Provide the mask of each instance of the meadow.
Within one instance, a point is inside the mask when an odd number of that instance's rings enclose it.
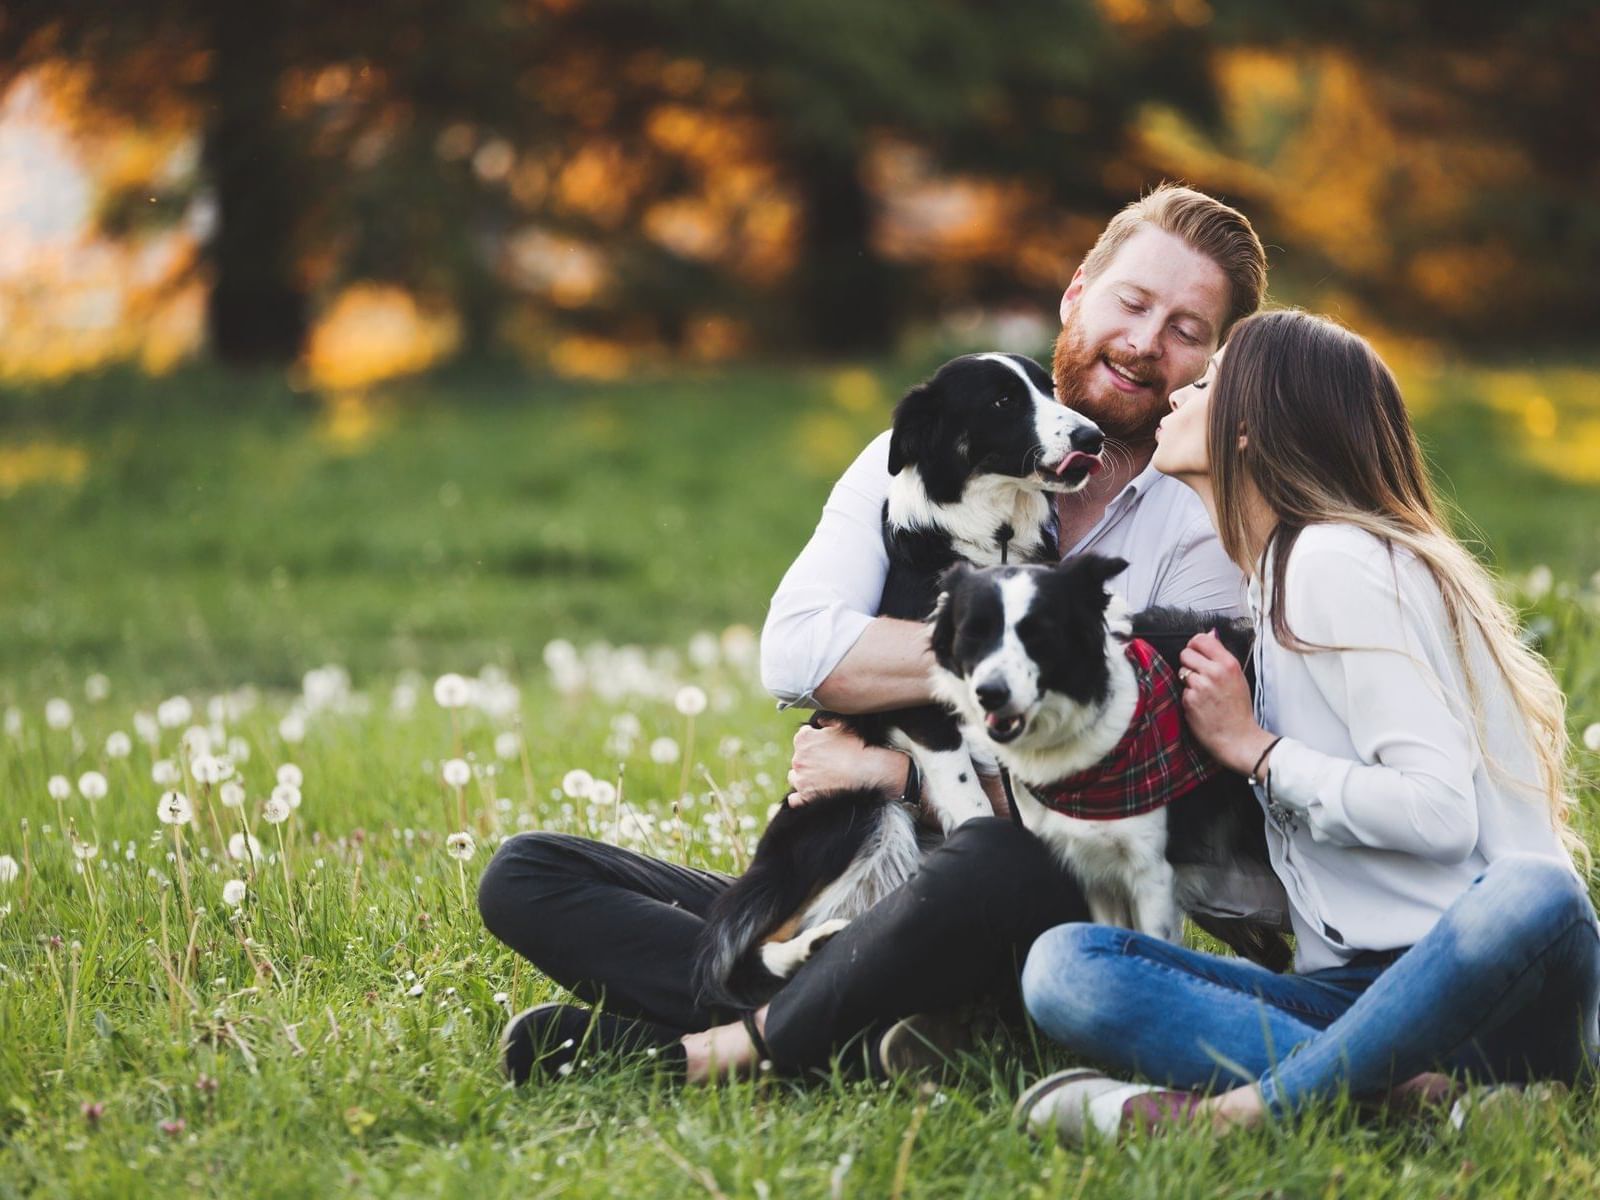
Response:
[[[1600,1185],[1593,1099],[1511,1106],[1458,1132],[1436,1117],[1372,1122],[1335,1102],[1295,1125],[1217,1140],[1195,1134],[1074,1153],[1035,1146],[1008,1127],[1010,1103],[1024,1081],[1065,1060],[1021,1031],[1002,1038],[942,1085],[761,1078],[689,1093],[643,1069],[580,1072],[558,1085],[510,1091],[499,1080],[493,1045],[506,1013],[556,993],[481,930],[471,892],[498,839],[527,828],[582,831],[695,865],[736,868],[781,792],[794,716],[776,712],[755,677],[755,639],[768,593],[810,529],[830,483],[928,362],[839,369],[796,365],[582,383],[531,379],[504,368],[455,369],[375,392],[324,396],[285,380],[188,370],[161,380],[117,373],[0,392],[0,1197],[195,1195],[1064,1197],[1594,1194]],[[1436,472],[1568,688],[1580,769],[1600,743],[1600,456],[1594,372],[1584,367],[1422,365],[1406,378]]]

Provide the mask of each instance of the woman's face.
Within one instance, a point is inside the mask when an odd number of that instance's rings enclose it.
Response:
[[[1161,420],[1156,433],[1157,446],[1152,462],[1160,472],[1178,477],[1203,478],[1209,476],[1208,437],[1208,420],[1210,393],[1215,384],[1223,352],[1220,348],[1212,357],[1203,375],[1189,386],[1173,391],[1170,397],[1171,412]]]

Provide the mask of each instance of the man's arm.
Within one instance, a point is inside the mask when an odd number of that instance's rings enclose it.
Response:
[[[1150,604],[1242,616],[1246,615],[1245,582],[1242,572],[1226,555],[1214,528],[1202,508],[1197,519],[1193,518],[1173,547],[1169,559],[1155,584]]]
[[[875,617],[889,565],[881,534],[882,509],[890,481],[887,466],[889,433],[872,441],[835,485],[812,537],[786,573],[772,599],[761,637],[762,684],[783,703],[823,707],[842,712],[874,711],[921,703],[932,698],[926,678],[931,659],[926,632],[919,623]]]

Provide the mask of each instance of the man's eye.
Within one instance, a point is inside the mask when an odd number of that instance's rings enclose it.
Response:
[[[1144,311],[1143,306],[1135,301],[1125,298],[1121,298],[1121,303],[1125,310],[1131,313],[1138,313]]]
[[[1180,340],[1187,345],[1193,345],[1198,344],[1198,338],[1189,331],[1180,327],[1175,330],[1175,331]]]

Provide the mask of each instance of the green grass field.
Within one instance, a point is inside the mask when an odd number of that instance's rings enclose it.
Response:
[[[501,1087],[492,1048],[505,1012],[551,994],[550,986],[481,931],[470,891],[498,836],[532,827],[588,832],[696,864],[732,867],[781,789],[793,717],[776,713],[755,682],[750,645],[769,591],[812,525],[828,486],[919,368],[795,367],[585,385],[536,382],[499,372],[452,371],[335,410],[278,382],[193,371],[159,381],[116,375],[0,394],[0,856],[0,926],[0,1196],[304,1195],[989,1197],[1589,1195],[1600,1189],[1595,1103],[1587,1097],[1510,1111],[1457,1135],[1435,1120],[1371,1125],[1335,1103],[1295,1126],[1217,1140],[1197,1135],[1076,1154],[1034,1146],[1007,1127],[1020,1084],[1062,1057],[1024,1038],[1000,1043],[937,1091],[833,1079],[802,1088],[768,1078],[687,1094],[644,1072],[592,1073],[518,1094]],[[1586,451],[1588,373],[1450,371],[1428,377],[1421,426],[1443,482],[1510,578],[1570,695],[1575,733],[1600,718],[1599,491],[1552,450]],[[192,778],[181,742],[192,725],[234,755],[242,807]],[[181,828],[157,820],[158,761],[180,771],[196,817]],[[482,679],[482,706],[446,711],[433,702],[432,680],[449,670]],[[278,826],[263,819],[279,767],[298,766],[304,803]],[[562,780],[576,769],[623,784],[620,803],[567,795]],[[691,723],[672,703],[682,685],[702,687],[710,706]],[[474,777],[460,792],[441,782],[442,762],[467,757]],[[259,838],[257,862],[229,860],[229,839]],[[475,837],[470,858],[452,858],[445,837],[464,828]],[[1526,416],[1515,398],[1530,389],[1555,412]],[[86,800],[76,781],[101,772],[107,794]],[[130,735],[126,757],[107,751],[112,732]],[[222,892],[235,878],[246,885],[237,907]]]

